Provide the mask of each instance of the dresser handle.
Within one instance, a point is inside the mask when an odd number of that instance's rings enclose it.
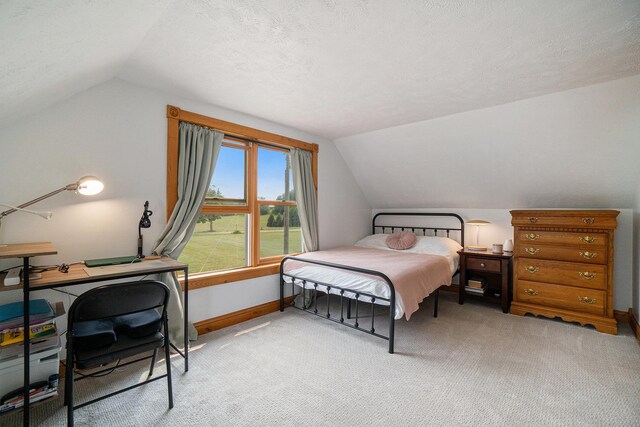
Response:
[[[525,239],[530,240],[537,240],[540,236],[539,234],[531,233],[530,234],[526,234],[524,235]]]
[[[588,304],[594,304],[598,301],[594,298],[592,298],[584,296],[585,297],[578,297],[578,300],[583,303]]]
[[[589,218],[582,218],[583,222],[588,225],[590,225],[594,223],[595,222],[595,218],[591,217]]]
[[[480,263],[480,267],[485,268],[486,267],[485,263]]]
[[[529,289],[525,289],[524,292],[526,294],[532,296],[538,295],[538,291],[530,288]]]
[[[530,217],[528,218],[530,223],[537,223],[538,219],[539,218],[534,217]]]
[[[525,251],[530,254],[533,255],[537,254],[540,250],[541,249],[531,247],[529,248],[524,248]]]
[[[528,266],[524,268],[528,271],[528,272],[534,274],[532,273],[537,273],[539,270],[539,268],[535,266]]]
[[[578,273],[581,277],[587,280],[591,280],[595,278],[596,274],[595,272],[587,272],[589,271],[583,272],[582,271]]]
[[[579,236],[580,241],[581,241],[588,244],[596,243],[597,239],[596,237],[588,236]]]
[[[583,258],[588,259],[592,259],[596,257],[598,253],[594,252],[584,251],[579,251],[580,254]]]

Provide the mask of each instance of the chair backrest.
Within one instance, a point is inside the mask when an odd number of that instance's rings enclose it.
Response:
[[[169,295],[169,291],[165,284],[158,281],[146,280],[112,284],[92,289],[80,295],[73,303],[70,308],[68,317],[70,326],[73,322],[97,320],[155,309],[162,309],[162,315],[164,316]]]

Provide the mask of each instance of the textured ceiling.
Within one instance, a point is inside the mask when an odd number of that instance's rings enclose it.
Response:
[[[0,67],[0,121],[52,103],[113,76],[144,85],[254,115],[320,135],[335,138],[509,102],[640,73],[640,1],[551,0],[419,1],[362,1],[314,0],[247,1],[239,0],[201,1],[112,1],[75,1],[5,2],[0,5],[1,62]]]
[[[150,28],[162,14],[169,0],[115,0],[103,1],[1,0],[0,5],[0,124],[6,123],[70,97],[74,94],[114,77]]]

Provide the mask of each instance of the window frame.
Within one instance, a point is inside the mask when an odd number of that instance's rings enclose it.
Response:
[[[318,145],[206,116],[186,111],[174,106],[167,105],[167,181],[166,216],[168,220],[177,202],[177,189],[179,138],[179,122],[186,122],[206,127],[223,132],[229,138],[237,137],[250,140],[253,144],[246,144],[247,154],[245,158],[247,167],[245,180],[247,201],[247,206],[219,205],[205,205],[202,209],[202,213],[242,213],[249,214],[252,222],[252,236],[249,241],[250,249],[249,266],[235,269],[198,274],[189,277],[190,288],[194,289],[279,273],[279,263],[285,255],[264,258],[260,259],[259,237],[260,227],[260,217],[259,213],[260,205],[267,204],[271,206],[297,206],[297,202],[266,200],[257,200],[257,185],[258,147],[272,147],[286,151],[291,148],[298,148],[312,153],[312,172],[317,199],[318,183]],[[237,144],[232,147],[238,148]]]

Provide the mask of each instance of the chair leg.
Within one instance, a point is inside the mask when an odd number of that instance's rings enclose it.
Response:
[[[167,374],[168,396],[169,400],[169,409],[173,408],[172,378],[171,373],[170,348],[168,333],[168,323],[165,315],[164,324],[164,333],[165,337],[164,341],[165,353],[166,366]],[[187,331],[184,332],[187,333]]]
[[[72,395],[73,389],[73,380],[70,380],[74,366],[73,363],[72,351],[70,342],[67,342],[66,361],[65,360],[66,365],[65,372],[65,380],[64,405],[69,405],[69,397],[71,393]]]
[[[74,424],[74,404],[73,391],[74,381],[73,362],[70,367],[67,361],[67,369],[65,373],[66,380],[65,381],[65,396],[67,408],[67,426],[72,427]]]
[[[155,364],[157,359],[157,356],[158,348],[154,349],[152,357],[150,369],[148,374],[148,378],[150,378],[152,376]]]
[[[436,317],[437,319],[438,313],[438,308],[439,294],[439,290],[438,288],[435,292],[434,309],[434,317]]]

